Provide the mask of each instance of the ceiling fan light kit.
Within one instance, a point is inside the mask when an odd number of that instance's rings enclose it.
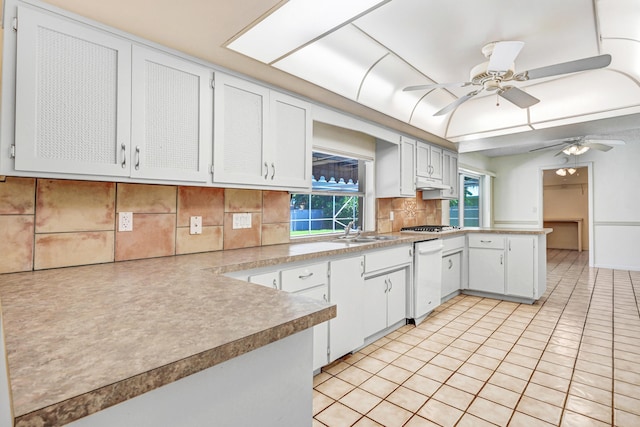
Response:
[[[560,176],[566,176],[567,174],[571,175],[575,174],[577,170],[574,168],[559,168],[561,169],[557,169],[555,173]]]
[[[525,43],[519,41],[498,41],[489,43],[482,47],[482,52],[489,60],[473,67],[470,73],[470,78],[469,82],[439,83],[404,87],[403,91],[424,90],[432,90],[438,88],[474,86],[481,86],[478,90],[470,92],[434,113],[434,116],[444,115],[454,110],[460,105],[483,91],[491,92],[495,91],[499,96],[521,108],[528,108],[538,103],[540,100],[520,89],[514,86],[502,86],[502,83],[510,81],[522,82],[534,79],[555,76],[589,70],[603,68],[609,65],[611,61],[611,56],[607,54],[551,65],[517,73],[515,71],[515,60]]]
[[[578,144],[574,144],[569,146],[562,150],[563,153],[567,155],[573,155],[577,156],[586,153],[590,148],[589,146]]]

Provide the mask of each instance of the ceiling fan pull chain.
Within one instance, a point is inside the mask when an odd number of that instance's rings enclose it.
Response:
[[[500,98],[499,97],[498,93],[496,93],[496,106],[498,107],[500,106],[499,101]]]

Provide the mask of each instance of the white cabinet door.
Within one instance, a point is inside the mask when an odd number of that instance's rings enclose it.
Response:
[[[503,249],[493,249],[477,248],[469,247],[469,289],[500,294],[505,294],[505,257]]]
[[[403,268],[405,269],[395,271],[388,274],[387,278],[389,285],[387,293],[387,327],[407,318],[406,288],[407,284],[408,268]]]
[[[248,281],[253,283],[276,289],[279,289],[279,282],[280,284],[279,275],[280,275],[279,271],[273,271],[275,272],[270,272],[249,276]]]
[[[268,141],[268,153],[265,158],[270,168],[267,184],[291,188],[299,188],[308,189],[311,185],[311,162],[312,128],[311,111],[308,104],[295,98],[286,95],[271,91],[270,106],[270,116],[272,127],[272,134]]]
[[[328,362],[329,329],[328,322],[324,322],[313,327],[313,370],[315,371],[325,366]],[[305,296],[320,301],[328,302],[328,285],[324,285],[303,291],[297,292],[296,295]]]
[[[218,72],[215,79],[214,113],[215,115],[213,161],[214,166],[213,177],[214,182],[232,184],[291,189],[309,189],[311,185],[311,166],[312,122],[309,104],[253,83]]]
[[[337,304],[337,316],[329,321],[330,337],[330,362],[350,352],[364,344],[363,321],[363,307],[362,296],[364,292],[364,258],[360,256],[333,261],[330,261],[330,302]]]
[[[442,198],[449,199],[457,199],[459,194],[459,182],[458,175],[457,154],[452,152],[444,151],[443,154],[443,160],[442,183],[445,185],[449,186],[449,189],[442,190]]]
[[[437,180],[443,180],[443,150],[438,147],[430,146],[430,161],[431,169],[430,178]]]
[[[388,282],[388,276],[385,274],[366,279],[364,285],[364,295],[362,301],[363,308],[364,336],[368,337],[386,328],[387,326],[387,292],[389,287]]]
[[[128,176],[130,156],[131,79],[131,43],[107,33],[48,14],[20,6],[18,12],[15,143],[15,166],[17,170],[97,175]]]
[[[132,64],[132,135],[131,176],[143,178],[177,180],[199,182],[207,182],[210,176],[209,163],[211,158],[213,113],[213,90],[210,85],[213,75],[211,70],[198,64],[150,49],[134,46]]]
[[[376,197],[415,197],[416,192],[415,179],[415,154],[416,140],[402,136],[397,144],[384,141],[377,141],[376,146],[376,160],[375,165],[376,171],[375,175],[376,183]]]
[[[444,298],[462,288],[462,252],[456,252],[442,258],[442,287],[441,298]]]
[[[416,150],[416,156],[417,160],[416,169],[416,174],[421,177],[436,180],[442,180],[443,176],[443,151],[441,148],[433,146],[423,141],[417,141]]]
[[[511,236],[507,238],[507,278],[506,293],[509,295],[520,296],[530,298],[534,298],[534,290],[536,262],[535,264],[536,255],[535,244],[536,236]]]
[[[412,197],[416,195],[415,179],[415,170],[416,166],[415,159],[415,141],[408,138],[402,137],[400,145],[400,195]]]
[[[270,171],[268,163],[263,152],[265,132],[265,120],[268,114],[269,98],[269,90],[259,85],[221,73],[216,73],[215,80],[214,109],[215,117],[213,159],[213,180],[218,183],[263,185],[268,180]]]

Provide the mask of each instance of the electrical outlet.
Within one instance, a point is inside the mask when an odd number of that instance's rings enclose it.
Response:
[[[131,212],[119,212],[118,216],[119,220],[118,231],[123,232],[129,232],[133,230],[133,213]]]
[[[393,221],[394,219],[394,212],[392,211],[390,211],[390,221]]]
[[[191,216],[190,219],[190,234],[193,235],[202,234],[202,217],[200,216]]]

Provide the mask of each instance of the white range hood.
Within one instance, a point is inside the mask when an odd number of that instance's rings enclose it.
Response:
[[[426,179],[420,178],[416,178],[416,190],[450,190],[450,185],[445,185],[441,182],[434,181]]]

